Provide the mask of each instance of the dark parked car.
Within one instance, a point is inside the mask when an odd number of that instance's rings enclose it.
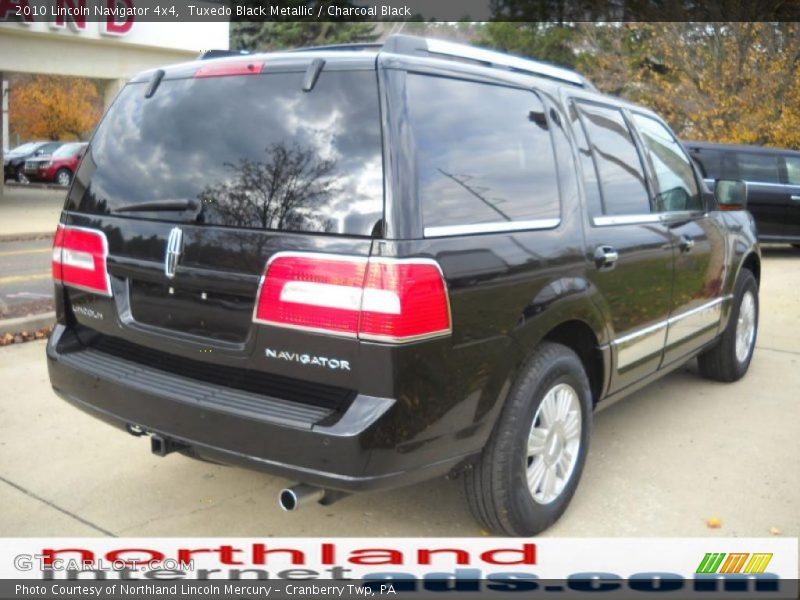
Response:
[[[50,182],[63,186],[68,186],[71,182],[80,160],[88,144],[82,142],[64,143],[49,156],[41,156],[29,159],[25,162],[24,173],[31,181]]]
[[[280,505],[289,511],[312,499],[328,504],[349,492],[405,485],[452,473],[463,475],[469,506],[483,526],[497,533],[531,535],[553,523],[569,504],[585,462],[594,411],[698,357],[702,375],[725,382],[740,379],[749,367],[757,331],[760,258],[752,218],[745,210],[721,211],[718,203],[743,209],[745,185],[738,181],[719,182],[716,198],[707,193],[687,154],[661,119],[649,110],[598,93],[573,71],[493,52],[423,38],[392,36],[382,47],[330,48],[209,60],[142,73],[124,87],[90,143],[67,198],[54,246],[57,324],[46,351],[54,391],[74,405],[135,435],[149,434],[152,451],[249,466],[302,482],[281,492]]]
[[[13,149],[7,154],[3,154],[4,172],[4,176],[5,180],[15,180],[21,183],[27,183],[28,179],[24,172],[24,166],[27,159],[49,155],[59,148],[64,143],[60,142],[40,142],[29,142],[21,145]]]
[[[787,242],[800,248],[800,152],[791,150],[742,145],[728,145],[694,142],[686,142],[685,146],[700,166],[708,183],[712,188],[715,179],[743,179],[748,185],[748,209],[756,220],[759,240],[765,242]]]

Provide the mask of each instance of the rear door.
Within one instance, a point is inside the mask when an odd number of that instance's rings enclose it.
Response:
[[[759,239],[782,238],[785,234],[785,226],[790,200],[790,194],[780,175],[780,163],[778,154],[736,151],[734,155],[739,178],[747,182],[748,186],[748,209],[753,215],[757,224]]]
[[[593,264],[589,277],[603,298],[603,309],[612,327],[612,347],[615,367],[610,389],[612,393],[656,371],[661,363],[671,305],[673,266],[672,236],[651,208],[651,192],[642,161],[623,111],[618,107],[576,100],[571,107],[571,119],[578,143],[588,209],[587,252]]]
[[[320,334],[306,324],[285,323],[280,327],[255,320],[259,286],[269,261],[296,253],[319,253],[367,258],[383,217],[383,175],[378,90],[374,58],[351,59],[344,65],[329,60],[310,91],[303,88],[311,58],[300,56],[261,64],[212,63],[154,80],[131,83],[122,91],[101,124],[82,161],[67,201],[63,224],[103,231],[107,240],[111,295],[110,299],[70,287],[65,290],[88,344],[96,337],[132,352],[152,348],[152,360],[165,362],[164,355],[179,356],[209,366],[207,375],[216,369],[224,383],[248,373],[261,371],[354,390],[358,382],[356,336]],[[313,308],[331,299],[323,295],[305,296],[301,285],[293,301]],[[313,268],[306,275],[313,282]]]

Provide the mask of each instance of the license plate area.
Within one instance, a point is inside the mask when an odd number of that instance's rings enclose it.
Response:
[[[173,285],[137,280],[129,280],[129,294],[131,314],[136,322],[160,328],[231,343],[243,343],[247,338],[252,320],[253,298],[196,288],[178,287]]]

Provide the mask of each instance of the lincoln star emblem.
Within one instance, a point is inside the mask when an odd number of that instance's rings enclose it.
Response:
[[[180,228],[175,227],[170,232],[166,248],[164,264],[164,272],[167,278],[171,279],[174,278],[177,265],[179,261],[183,248],[183,233]]]

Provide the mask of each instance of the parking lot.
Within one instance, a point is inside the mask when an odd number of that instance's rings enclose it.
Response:
[[[800,253],[784,246],[765,250],[762,290],[762,319],[757,350],[748,376],[729,386],[701,380],[692,364],[596,415],[596,424],[586,471],[571,508],[547,536],[733,536],[800,535]],[[2,536],[304,536],[321,535],[472,536],[482,534],[472,520],[460,492],[460,481],[439,480],[396,491],[349,497],[330,507],[311,506],[294,513],[284,513],[277,507],[277,493],[288,481],[243,469],[205,464],[175,454],[163,459],[150,455],[148,440],[134,438],[97,421],[64,403],[51,392],[47,378],[43,341],[0,347],[0,524]],[[718,516],[723,527],[709,530],[705,519]]]

